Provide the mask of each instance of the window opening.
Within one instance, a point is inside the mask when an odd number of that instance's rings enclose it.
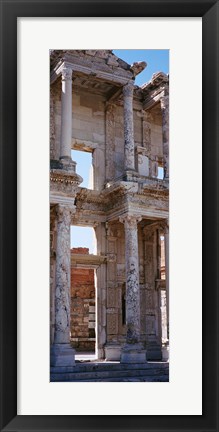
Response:
[[[72,150],[71,153],[72,160],[76,162],[76,172],[83,178],[83,182],[80,185],[80,187],[84,187],[89,189],[93,189],[93,171],[92,158],[92,154],[91,152],[75,150]]]
[[[157,178],[163,180],[164,176],[164,168],[162,166],[158,166],[158,174]]]
[[[90,254],[96,254],[97,247],[96,244],[96,238],[94,229],[92,227],[72,226],[71,227],[71,248],[80,247],[84,248],[88,248]]]

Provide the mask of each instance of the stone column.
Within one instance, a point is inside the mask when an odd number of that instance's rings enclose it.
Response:
[[[162,122],[163,142],[163,149],[164,169],[164,179],[169,179],[169,95],[165,95],[167,96],[162,97],[160,101],[161,102]]]
[[[71,214],[73,210],[66,206],[62,205],[58,205],[57,210],[57,238],[56,261],[56,277],[55,300],[55,328],[54,343],[52,347],[51,358],[51,366],[71,366],[75,364],[74,351],[70,345],[70,276],[71,272],[70,241],[70,236]]]
[[[131,81],[123,87],[123,92],[124,114],[124,166],[125,170],[135,170],[134,144],[134,135],[133,112],[133,98],[134,82]]]
[[[167,220],[164,231],[165,250],[165,268],[166,286],[166,301],[167,319],[167,336],[169,340],[169,220]]]
[[[121,359],[121,363],[133,363],[146,362],[146,354],[140,342],[140,297],[139,274],[138,251],[138,237],[137,224],[142,218],[135,215],[127,215],[120,217],[120,222],[124,223],[125,227],[125,253],[126,275],[126,322],[127,328],[126,345],[122,348]]]
[[[71,161],[71,151],[72,129],[72,69],[64,67],[62,70],[62,83],[61,106],[61,136],[60,157],[61,162],[67,162]]]

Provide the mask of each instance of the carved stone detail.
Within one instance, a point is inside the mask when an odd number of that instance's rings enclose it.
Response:
[[[137,225],[137,223],[141,221],[142,219],[142,217],[137,215],[124,215],[119,217],[119,221],[125,225],[125,229],[127,228],[132,229],[136,229]]]
[[[107,253],[107,261],[110,262],[115,263],[116,261],[116,254],[114,253]]]
[[[68,80],[72,80],[72,69],[70,68],[64,67],[62,70],[62,80],[64,81]]]

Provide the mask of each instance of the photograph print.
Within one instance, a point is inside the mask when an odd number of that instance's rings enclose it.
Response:
[[[169,50],[61,50],[51,49],[49,53],[50,59],[50,382],[169,382]]]

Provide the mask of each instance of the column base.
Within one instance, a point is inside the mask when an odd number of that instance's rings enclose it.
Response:
[[[121,353],[121,346],[117,344],[107,344],[105,347],[105,357],[107,361],[120,361]]]
[[[50,365],[54,367],[73,366],[75,365],[75,350],[69,345],[71,344],[54,344],[51,346],[50,359]]]
[[[162,353],[160,345],[155,342],[153,344],[153,342],[147,345],[147,361],[161,361],[162,359]]]
[[[169,345],[165,345],[163,346],[162,347],[162,361],[169,361]]]
[[[74,161],[69,157],[60,157],[60,162],[62,165],[64,170],[69,171],[75,173],[76,171],[76,162]]]
[[[146,363],[146,350],[142,349],[142,348],[140,344],[126,344],[122,349],[120,362],[123,363]]]

